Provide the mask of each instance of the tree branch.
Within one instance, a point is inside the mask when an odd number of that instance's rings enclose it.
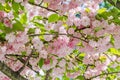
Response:
[[[4,73],[6,75],[13,80],[19,80],[17,79],[22,80],[28,80],[26,79],[18,73],[13,71],[13,70],[10,69],[7,65],[0,61],[0,71]]]
[[[24,69],[27,65],[28,64],[31,57],[34,52],[34,48],[33,48],[30,55],[28,56],[26,62],[24,64],[17,72],[19,72],[19,73],[24,70]]]
[[[107,0],[110,4],[114,5],[116,8],[120,9],[120,1],[117,0],[116,4],[111,0]]]
[[[45,80],[50,80],[49,77],[50,77],[50,73],[51,69],[47,70],[46,73]]]
[[[106,75],[115,74],[120,73],[120,71],[116,71],[118,72],[113,72],[105,73],[99,74],[101,75],[94,76],[87,80],[90,80],[99,76]]]
[[[106,53],[102,53],[106,55],[111,62],[116,62],[114,63],[120,64],[116,61],[113,61]]]
[[[37,73],[40,73],[37,71],[33,70],[32,66],[28,63],[26,66],[30,68],[32,70]],[[23,63],[26,61],[20,58],[17,59]]]
[[[29,36],[34,36],[47,35],[64,35],[72,37],[78,39],[87,43],[89,42],[79,37],[74,36],[70,34],[64,34],[66,33],[60,34],[49,34],[45,33],[47,34],[29,34]]]
[[[5,54],[6,57],[13,57],[19,58],[30,57],[28,55],[24,55],[14,54]],[[33,55],[33,53],[31,57],[35,58],[39,56],[37,55]],[[9,59],[10,58],[8,58],[8,59]]]
[[[28,2],[29,4],[40,7],[47,10],[58,14],[59,13],[55,10],[50,9],[46,7],[33,3]]]

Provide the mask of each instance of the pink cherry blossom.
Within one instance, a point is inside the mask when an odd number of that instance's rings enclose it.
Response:
[[[81,24],[86,27],[87,26],[91,25],[90,24],[90,20],[89,17],[85,16],[83,16],[81,20]]]
[[[6,38],[6,41],[7,39],[9,43],[12,42],[16,41],[15,40],[15,34],[13,32],[9,34],[7,34],[5,38]]]
[[[74,34],[74,29],[73,28],[69,28],[68,31],[69,34]]]

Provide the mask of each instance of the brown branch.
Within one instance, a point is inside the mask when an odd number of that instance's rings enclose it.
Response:
[[[91,27],[89,26],[87,27],[83,27],[79,29],[77,28],[76,30],[80,31]]]
[[[89,42],[79,37],[74,36],[70,34],[63,34],[65,33],[61,34],[49,34],[45,33],[47,34],[30,34],[28,35],[33,37],[34,36],[47,35],[64,35],[72,37],[78,39],[87,43]]]
[[[107,0],[108,2],[117,8],[120,9],[120,1],[117,0],[116,4],[111,0]]]
[[[25,55],[13,54],[5,54],[5,56],[9,57],[7,56],[12,57],[29,57]]]
[[[8,58],[10,57],[5,54],[5,56],[4,54],[5,58],[13,61],[18,61],[13,59],[14,58]]]
[[[39,74],[39,73],[40,72],[33,70],[32,66],[28,63],[29,64],[25,65],[35,72]],[[17,58],[20,62],[24,63],[26,61],[22,59],[20,59],[22,58]]]
[[[120,71],[116,71],[118,72],[115,72],[103,73],[96,76],[94,76],[87,80],[90,80],[97,77],[104,75],[107,75],[120,73]]]
[[[50,73],[51,69],[47,70],[46,73],[45,80],[50,80]]]
[[[107,56],[110,61],[115,62],[107,55],[108,54],[102,53]]]
[[[46,7],[33,3],[28,2],[29,4],[40,7],[47,10],[58,14],[58,12],[56,10],[50,9]]]
[[[37,4],[29,2],[28,1],[29,4],[40,7],[41,8],[42,8],[55,13],[58,14],[60,13],[56,12],[59,10],[54,10],[47,7],[41,6],[41,4]],[[68,16],[64,15],[62,16],[66,17]]]
[[[86,65],[86,68],[83,74],[84,79],[87,80],[85,77],[85,73],[90,65],[88,65],[90,64]]]
[[[26,79],[18,73],[13,71],[13,70],[8,67],[7,65],[0,61],[0,71],[4,73],[6,75],[13,80],[28,80]]]
[[[75,59],[77,61],[83,62],[81,61],[83,60],[81,60],[76,56],[74,57],[73,58],[70,54],[69,57]]]
[[[68,35],[64,33],[62,34],[52,34],[46,33],[44,34],[27,34],[30,36],[35,36],[46,35]]]
[[[33,48],[30,55],[28,56],[26,62],[24,64],[17,72],[19,72],[19,73],[24,70],[24,69],[27,65],[28,64],[31,57],[34,52],[35,49]]]
[[[28,55],[24,55],[14,54],[5,54],[6,58],[11,59],[7,57],[14,57],[19,58],[30,57]],[[31,57],[35,58],[39,56],[37,55],[33,55],[33,53]]]
[[[102,54],[106,55],[111,62],[115,62],[119,64],[117,61],[114,61],[105,53]]]
[[[43,0],[41,0],[40,4],[39,4],[40,6],[43,2]]]
[[[16,57],[17,59],[18,60],[23,63],[25,62],[25,60],[21,58],[27,57],[29,56],[24,55],[12,54],[7,54],[4,56],[12,57]],[[31,65],[28,63],[26,66],[28,67],[32,70],[37,73],[40,73],[37,71],[33,70]],[[31,56],[35,58],[37,57]],[[10,59],[11,61],[11,58],[7,58]],[[16,61],[16,60],[15,59],[15,61]]]

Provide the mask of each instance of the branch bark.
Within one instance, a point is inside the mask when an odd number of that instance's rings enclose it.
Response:
[[[47,70],[46,73],[45,80],[50,80],[49,77],[50,77],[50,73],[51,69],[49,70]]]
[[[33,3],[28,2],[30,3],[29,4],[40,7],[47,10],[55,13],[58,14],[58,12],[56,10],[50,9],[46,7]]]
[[[7,65],[0,61],[0,71],[4,73],[6,75],[13,80],[28,80],[19,74],[20,73],[15,72],[7,66]]]
[[[24,64],[17,72],[19,73],[24,70],[24,69],[27,65],[28,64],[31,57],[34,52],[34,48],[33,48],[30,55],[27,57],[27,59]]]
[[[120,1],[117,0],[116,4],[113,4],[115,3],[111,0],[107,0],[110,4],[114,5],[116,8],[120,9]]]
[[[65,33],[61,34],[49,34],[45,33],[47,34],[29,34],[29,36],[34,37],[34,36],[47,35],[64,35],[72,37],[78,39],[87,43],[89,42],[79,37],[74,36],[70,34],[63,34]]]
[[[109,75],[112,74],[110,75],[120,73],[120,71],[117,71],[115,72],[103,73],[99,75],[95,76],[94,76],[87,80],[90,80],[99,76],[105,75]]]

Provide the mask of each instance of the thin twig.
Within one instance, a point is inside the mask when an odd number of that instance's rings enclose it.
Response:
[[[8,57],[14,57],[18,58],[19,56],[19,58],[30,57],[28,55],[24,55],[14,54],[5,54],[6,57],[10,56]],[[34,58],[38,57],[36,54],[36,56],[32,54],[31,58],[32,57]]]
[[[59,14],[57,11],[59,10],[54,10],[47,7],[42,6],[39,4],[32,3],[28,2],[29,4],[40,7],[41,8],[45,9],[49,11],[53,12],[57,14]],[[66,17],[68,16],[64,15],[62,16]]]
[[[111,61],[116,63],[119,64],[117,61],[113,61],[106,53],[102,53],[104,54],[108,57],[109,61],[110,59]]]
[[[43,2],[43,0],[41,0],[40,5],[39,3],[39,7]]]
[[[88,65],[90,64],[86,65],[86,68],[83,74],[84,79],[87,80],[85,77],[85,73],[90,65]]]
[[[102,53],[107,56],[110,61],[115,62],[107,55],[108,54]]]
[[[19,73],[24,70],[24,69],[27,65],[31,57],[34,52],[34,48],[33,48],[30,55],[28,56],[26,61],[25,64],[16,72],[20,72]]]
[[[5,58],[13,61],[17,61],[17,59],[15,60],[8,57],[6,53],[5,55]]]
[[[68,35],[64,33],[62,34],[52,34],[46,33],[44,34],[29,34],[29,36],[35,36],[46,35]]]
[[[99,76],[106,75],[115,74],[120,73],[120,71],[116,71],[118,72],[115,72],[103,73],[96,76],[91,77],[89,80],[90,80]]]
[[[79,37],[74,36],[69,34],[63,34],[65,33],[61,34],[49,34],[45,33],[47,34],[29,34],[29,36],[34,36],[47,35],[64,35],[72,37],[78,39],[87,43],[89,42]]]
[[[47,10],[58,14],[58,12],[56,10],[50,9],[46,7],[33,3],[28,2],[30,3],[29,4],[40,7]]]
[[[29,56],[24,55],[12,54],[5,54],[5,56],[9,56],[16,57],[27,57]]]
[[[49,77],[50,77],[50,73],[51,69],[47,70],[46,73],[45,80],[50,80]]]

